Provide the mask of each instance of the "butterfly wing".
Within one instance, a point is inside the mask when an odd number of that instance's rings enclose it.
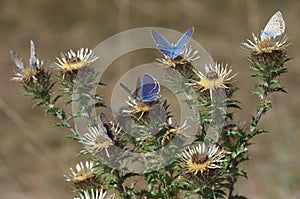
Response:
[[[30,42],[30,54],[29,65],[32,67],[37,67],[37,59],[36,54],[34,41],[33,43],[32,39]]]
[[[125,85],[122,83],[120,83],[120,85],[127,93],[131,95],[132,91]]]
[[[193,26],[192,28],[191,28],[185,32],[175,45],[173,47],[173,56],[174,58],[181,54],[184,50],[192,35],[194,30]]]
[[[187,46],[186,45],[189,41],[194,31],[194,28],[193,27],[191,28],[184,33],[183,35],[178,41],[175,45],[175,46],[179,47],[183,46]]]
[[[271,18],[268,22],[261,34],[262,38],[273,37],[279,36],[284,33],[285,29],[285,22],[283,18],[282,13],[279,11],[277,11]]]
[[[170,43],[162,36],[157,32],[154,30],[152,30],[152,36],[154,40],[158,46],[164,49],[167,49],[171,47]]]
[[[159,93],[160,91],[160,87],[159,83],[155,78],[148,74],[144,74],[141,86],[141,92],[142,102],[151,102],[161,97]]]
[[[184,46],[176,46],[176,47],[173,52],[174,56],[174,58],[181,54],[184,50],[186,48],[185,44]]]
[[[173,58],[173,52],[172,54],[173,50],[172,51],[173,47],[163,36],[162,36],[154,30],[152,30],[152,36],[154,40],[157,45],[157,48],[164,54],[169,57]]]
[[[133,99],[137,99],[138,97],[138,93],[140,89],[141,85],[141,83],[140,78],[138,78],[136,83],[136,87],[133,91],[128,88],[127,86],[122,83],[120,83],[120,85]]]
[[[98,124],[99,134],[103,137],[108,140],[109,140],[113,141],[112,140],[108,134],[107,126],[105,126],[103,120],[103,115],[101,119],[101,114],[100,117],[98,120]]]
[[[10,53],[12,59],[20,71],[22,71],[26,68],[24,68],[24,63],[22,58],[20,57],[19,56],[17,53],[11,50]]]
[[[183,34],[183,35],[174,46],[174,55],[176,58],[179,54],[183,53],[182,52],[186,47],[186,46],[190,39],[193,33],[194,29],[193,27],[191,28]]]
[[[138,92],[140,91],[141,87],[141,81],[139,77],[138,76],[136,83],[136,87],[132,94],[132,95],[134,98],[135,99],[139,98],[138,97]]]
[[[168,57],[173,59],[178,56],[175,54],[175,50],[177,50],[173,47],[175,46],[172,46],[168,49],[161,49],[163,48],[159,49],[159,50]]]
[[[106,130],[107,135],[111,140],[115,140],[116,134],[115,130],[112,124],[104,113],[101,113],[100,115],[100,119],[102,123],[102,124]]]

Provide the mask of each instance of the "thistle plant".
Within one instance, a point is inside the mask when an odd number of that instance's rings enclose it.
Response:
[[[247,173],[241,167],[241,163],[250,159],[248,151],[254,137],[267,131],[259,125],[261,118],[273,107],[269,97],[273,93],[286,92],[280,84],[280,79],[287,71],[285,64],[289,59],[287,55],[287,37],[284,33],[285,25],[281,12],[276,12],[258,37],[253,34],[254,41],[248,40],[241,45],[249,51],[248,61],[250,65],[251,77],[256,80],[251,92],[258,97],[257,112],[251,116],[249,123],[241,122],[234,113],[239,107],[240,102],[235,99],[235,92],[238,88],[234,85],[236,73],[228,65],[215,62],[200,66],[194,64],[196,60],[201,59],[201,54],[191,46],[187,46],[194,31],[193,27],[184,33],[175,45],[169,43],[164,37],[154,30],[152,32],[153,39],[163,56],[156,63],[165,67],[165,81],[175,88],[186,97],[181,103],[186,105],[195,112],[195,117],[187,118],[181,124],[170,110],[171,104],[164,96],[160,81],[150,74],[146,73],[136,79],[136,88],[129,88],[124,84],[119,85],[129,94],[117,117],[101,113],[103,109],[111,110],[101,97],[106,93],[95,94],[98,87],[105,87],[104,82],[98,82],[97,60],[100,59],[92,49],[82,48],[76,51],[71,50],[62,54],[54,63],[47,66],[37,58],[34,41],[30,42],[31,52],[28,66],[24,65],[22,58],[13,51],[9,52],[18,70],[12,79],[19,82],[24,91],[35,103],[34,107],[43,106],[46,113],[58,118],[57,126],[65,127],[70,130],[69,138],[83,145],[82,149],[78,154],[85,157],[88,161],[79,163],[64,175],[76,195],[73,199],[87,199],[138,198],[142,199],[159,198],[177,199],[182,198],[220,198],[241,199],[247,197],[237,194],[235,187],[238,178],[247,177]],[[78,127],[73,119],[84,119],[86,122],[83,130]],[[80,107],[75,111],[71,112],[69,107],[75,103]],[[134,169],[127,167],[134,164]],[[99,113],[92,113],[96,109]],[[174,74],[180,75],[174,78]],[[144,165],[140,165],[141,159]]]

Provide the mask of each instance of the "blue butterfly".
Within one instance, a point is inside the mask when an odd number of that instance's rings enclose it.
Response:
[[[150,75],[145,73],[142,80],[141,87],[141,94],[142,102],[151,102],[160,98],[162,96],[159,94],[160,90],[160,85],[158,81],[153,77]]]
[[[170,44],[167,40],[154,30],[152,30],[152,36],[157,45],[158,48],[162,53],[170,58],[174,59],[176,57],[185,49],[186,45],[189,41],[193,33],[194,29],[193,27],[191,28],[183,34],[183,35],[178,41],[174,46],[174,44]]]

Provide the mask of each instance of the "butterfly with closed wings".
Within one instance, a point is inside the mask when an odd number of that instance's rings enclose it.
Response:
[[[279,36],[283,34],[285,30],[285,22],[283,18],[282,13],[279,11],[277,11],[270,19],[264,29],[264,30],[261,31],[261,38],[263,39],[275,37]]]
[[[124,110],[121,112],[136,115],[137,113],[139,121],[142,118],[145,113],[149,111],[151,107],[150,106],[151,103],[156,101],[161,97],[160,92],[160,85],[158,81],[152,76],[146,73],[143,76],[142,83],[141,81],[140,89],[139,88],[136,90],[140,90],[140,91],[140,97],[136,97],[136,93],[135,92],[135,96],[129,96],[129,101],[127,101],[127,103],[131,109],[132,110]]]
[[[114,125],[107,117],[104,113],[101,113],[99,117],[98,119],[97,117],[97,125],[93,126],[92,126],[88,128],[89,132],[82,135],[79,142],[83,143],[88,153],[97,154],[103,150],[105,150],[108,157],[110,157],[110,155],[108,151],[108,148],[112,145],[118,145],[117,136],[120,133],[121,129],[118,125]]]
[[[30,44],[30,53],[29,66],[25,65],[23,61],[23,58],[18,55],[15,51],[11,50],[10,53],[12,59],[16,65],[17,67],[17,71],[12,79],[13,80],[18,81],[22,81],[26,84],[28,84],[32,81],[36,81],[37,80],[37,76],[41,68],[40,65],[43,63],[40,63],[36,56],[35,45],[33,41],[31,39]]]

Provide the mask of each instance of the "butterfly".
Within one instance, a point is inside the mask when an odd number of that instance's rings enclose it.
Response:
[[[23,58],[21,57],[15,52],[11,50],[10,52],[11,56],[11,57],[18,68],[19,71],[23,71],[25,70],[24,61],[23,63]],[[34,43],[31,39],[30,44],[30,49],[31,49],[30,53],[29,66],[33,67],[37,67],[38,63],[37,56],[36,58],[35,45]]]
[[[108,151],[108,148],[112,145],[118,145],[119,143],[117,139],[117,135],[120,133],[121,129],[118,124],[116,125],[111,121],[110,121],[104,113],[101,113],[99,117],[97,119],[97,125],[89,127],[88,129],[90,132],[90,134],[85,134],[83,138],[79,141],[87,145],[87,149],[92,151],[93,152],[98,152],[102,150],[103,149],[105,149],[107,156],[110,157],[110,155]]]
[[[285,22],[283,18],[282,13],[279,11],[277,11],[271,18],[268,22],[264,29],[264,30],[261,31],[261,35],[262,39],[274,37],[279,36],[283,34],[285,30]]]
[[[162,96],[159,94],[160,90],[160,85],[158,81],[153,77],[150,75],[146,73],[145,73],[142,80],[141,85],[141,98],[142,102],[151,102],[160,98]]]
[[[154,40],[157,45],[157,47],[162,53],[168,57],[173,59],[179,55],[185,49],[186,45],[189,41],[193,33],[194,29],[193,27],[192,27],[183,34],[183,35],[178,41],[174,46],[174,44],[170,44],[166,39],[154,30],[152,30],[152,36]]]
[[[35,45],[33,41],[31,39],[30,44],[30,54],[29,65],[32,67],[37,67],[38,63],[37,57],[36,56]]]
[[[106,134],[106,135],[103,136],[107,139],[109,138],[111,141],[115,141],[116,140],[117,128],[116,130],[113,124],[104,113],[101,113],[100,116],[100,120],[98,122],[98,126],[100,126]],[[103,127],[105,128],[102,128]]]
[[[25,70],[23,59],[24,58],[19,57],[19,55],[15,52],[11,50],[10,53],[12,59],[16,65],[19,71],[21,72]]]

